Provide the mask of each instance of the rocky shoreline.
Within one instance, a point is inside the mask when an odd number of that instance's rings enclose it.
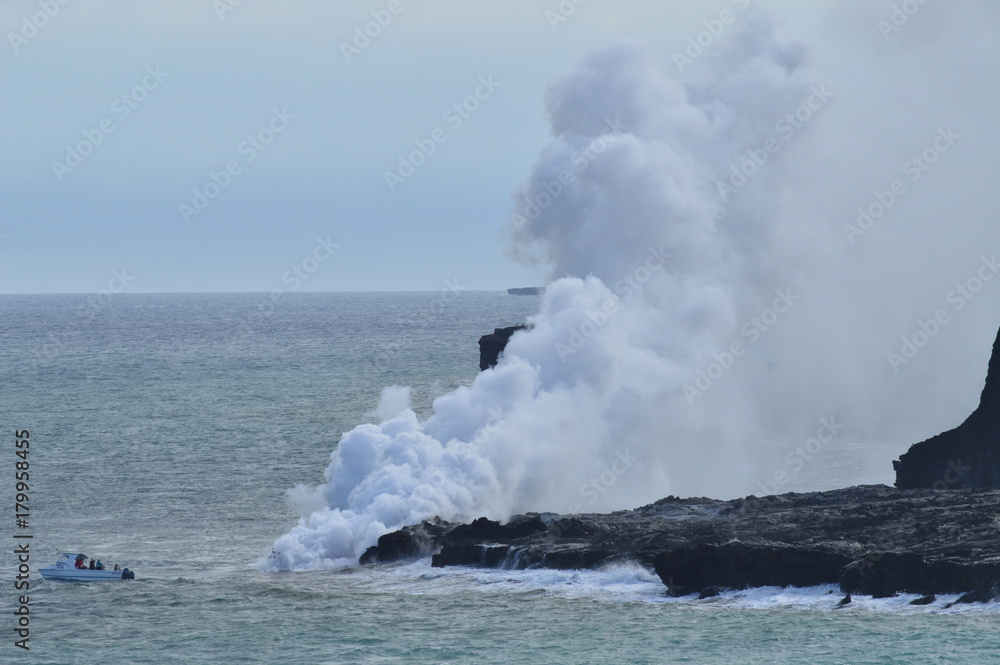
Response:
[[[901,593],[924,594],[961,593],[966,601],[997,598],[1000,579],[1000,490],[900,490],[884,486],[861,486],[824,492],[746,498],[729,501],[669,497],[635,510],[582,515],[530,514],[515,517],[505,524],[481,518],[469,524],[451,524],[437,519],[385,535],[361,557],[361,563],[382,563],[430,555],[434,566],[467,565],[514,569],[537,567],[563,569],[590,569],[628,560],[655,570],[669,595],[712,595],[722,588],[741,589],[760,586],[799,587],[838,583],[844,593],[886,597]]]
[[[558,515],[549,513],[516,516],[505,524],[481,518],[469,524],[453,524],[437,519],[385,535],[359,559],[362,564],[389,562],[430,555],[434,566],[472,565],[515,569],[531,568],[590,569],[628,560],[655,570],[670,595],[716,596],[721,588],[740,589],[765,586],[800,587],[837,583],[846,595],[841,604],[850,603],[850,593],[886,597],[902,593],[922,594],[913,604],[931,604],[936,594],[961,593],[960,603],[1000,599],[1000,335],[998,331],[978,409],[959,427],[917,444],[893,464],[897,473],[896,486],[860,486],[823,492],[744,498],[730,501],[669,497],[638,509],[607,514]],[[494,366],[511,336],[524,326],[497,329],[480,340],[482,370]]]

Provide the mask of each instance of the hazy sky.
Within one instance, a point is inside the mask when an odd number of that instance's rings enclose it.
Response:
[[[885,30],[897,1],[852,2],[565,0],[320,1],[206,0],[137,1],[129,0],[0,0],[2,102],[0,106],[0,293],[92,292],[126,283],[130,292],[235,291],[440,290],[449,282],[473,289],[497,289],[543,282],[547,270],[520,266],[505,256],[502,232],[513,210],[515,189],[526,180],[550,134],[544,103],[545,85],[591,49],[624,38],[638,39],[681,78],[698,78],[700,54],[679,68],[674,58],[700,36],[712,52],[742,18],[745,4],[759,5],[809,48],[818,80],[856,87],[855,103],[830,107],[831,127],[841,128],[817,144],[842,142],[852,114],[875,113],[886,127],[905,127],[908,111],[942,95],[970,93],[962,71],[951,71],[946,48],[924,62],[919,49],[947,29],[950,35],[987,30],[981,17],[998,18],[980,2],[911,4],[914,12],[895,32]],[[921,148],[951,116],[921,120],[924,131],[872,142],[865,163],[885,161],[885,186],[911,147]],[[914,65],[892,80],[872,81],[874,65],[903,58]],[[424,146],[413,171],[399,161]]]

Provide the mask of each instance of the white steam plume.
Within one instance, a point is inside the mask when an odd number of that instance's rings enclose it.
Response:
[[[344,435],[325,473],[325,484],[298,497],[305,508],[299,524],[276,542],[264,569],[305,569],[352,565],[380,534],[438,515],[448,520],[503,519],[522,511],[590,512],[632,507],[672,494],[729,497],[758,492],[758,481],[779,468],[787,445],[802,442],[829,417],[852,433],[881,437],[923,431],[913,422],[934,423],[943,410],[931,408],[903,427],[870,405],[912,397],[917,391],[894,375],[884,357],[912,319],[899,315],[872,323],[886,308],[877,298],[851,299],[882,270],[884,257],[860,254],[845,240],[841,226],[874,177],[856,158],[829,150],[829,164],[802,160],[812,136],[844,94],[803,76],[804,48],[778,40],[768,22],[748,11],[745,30],[717,55],[699,62],[700,77],[681,84],[636,43],[626,42],[595,50],[551,83],[545,96],[554,135],[518,195],[509,237],[513,257],[551,266],[553,278],[530,330],[514,335],[500,364],[467,386],[436,399],[432,416],[422,423],[406,405],[407,392],[388,388],[377,413],[385,422],[360,426]],[[819,192],[849,201],[834,211],[816,210],[817,178],[854,166],[846,183]],[[849,259],[861,274],[849,273],[845,291],[829,286]],[[912,313],[939,299],[913,296],[896,309]],[[849,343],[855,324],[867,331],[855,348]]]

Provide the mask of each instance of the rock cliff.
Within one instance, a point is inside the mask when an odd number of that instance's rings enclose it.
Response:
[[[480,370],[483,371],[496,365],[500,355],[505,348],[511,336],[517,331],[526,329],[525,325],[518,325],[509,327],[495,329],[494,333],[482,336],[479,341],[480,353]]]
[[[958,427],[914,445],[893,464],[896,471],[896,487],[901,489],[920,488],[949,489],[970,488],[1000,488],[1000,333],[997,334],[988,368],[986,381],[977,409]]]

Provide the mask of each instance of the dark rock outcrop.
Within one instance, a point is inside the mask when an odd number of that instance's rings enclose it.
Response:
[[[987,594],[994,584],[1000,581],[1000,562],[991,556],[985,559],[967,560],[954,557],[938,558],[919,552],[887,552],[871,554],[847,567],[841,579],[841,585],[845,590],[870,595],[877,598],[890,597],[901,592],[930,595],[936,593],[965,591],[970,589],[982,594]]]
[[[480,370],[484,371],[496,365],[500,355],[505,348],[511,336],[519,330],[526,330],[526,325],[518,325],[509,327],[495,329],[494,333],[482,336],[479,341],[480,355]]]
[[[825,492],[747,498],[730,501],[669,497],[639,509],[608,514],[555,515],[538,513],[515,517],[505,524],[483,518],[462,526],[436,520],[388,534],[366,553],[363,561],[389,561],[413,556],[414,552],[434,553],[433,566],[470,565],[518,569],[529,568],[588,569],[626,560],[653,568],[673,596],[700,593],[712,587],[740,589],[757,586],[807,586],[838,583],[844,593],[888,597],[898,593],[933,594],[973,592],[973,598],[993,598],[1000,574],[1000,491],[966,490],[939,492],[931,490],[899,490],[884,486],[863,486]]]
[[[514,566],[508,564],[511,553],[511,545],[489,545],[466,543],[451,543],[444,546],[441,551],[432,557],[432,567],[442,567],[460,565],[469,565],[496,568],[509,568]]]
[[[803,587],[839,581],[841,570],[851,562],[850,556],[825,548],[805,548],[779,543],[751,544],[737,541],[720,545],[706,544],[678,548],[665,553],[654,561],[655,571],[668,588],[668,594],[681,596],[700,591],[709,585],[735,589],[766,586]]]
[[[379,538],[376,545],[368,548],[359,559],[360,564],[387,563],[430,555],[437,546],[437,540],[446,532],[455,526],[445,521],[437,518],[384,535]]]
[[[949,608],[955,605],[960,604],[983,603],[995,600],[1000,596],[1000,590],[995,586],[987,588],[982,588],[969,592],[963,594],[953,602],[945,605],[945,608]]]
[[[460,525],[453,528],[448,534],[452,539],[464,541],[478,541],[501,540],[509,542],[547,531],[549,527],[536,515],[518,517],[505,524],[483,518],[478,519],[467,525]]]
[[[896,471],[896,487],[902,489],[921,488],[948,489],[975,488],[1000,488],[1000,334],[999,332],[992,351],[985,385],[977,409],[958,427],[914,445],[893,464]]]

